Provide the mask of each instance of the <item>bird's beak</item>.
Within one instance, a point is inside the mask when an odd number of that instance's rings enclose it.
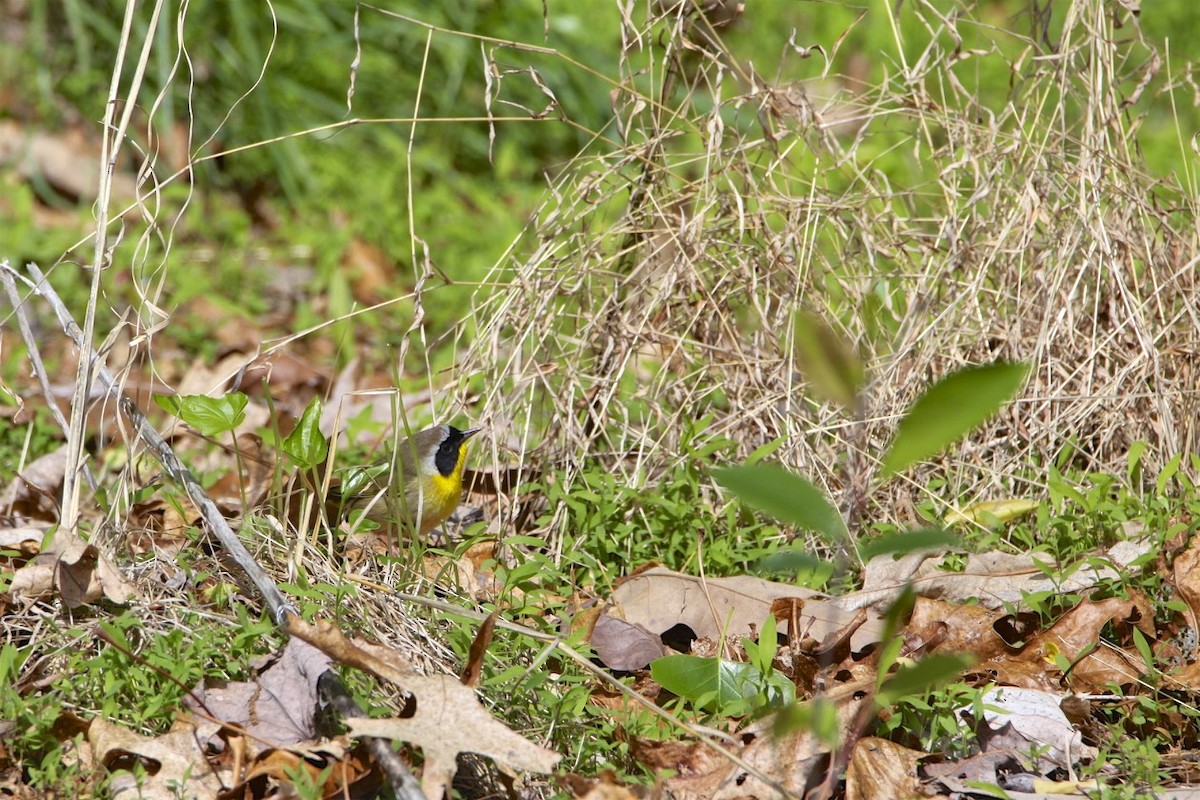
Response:
[[[476,427],[463,431],[463,437],[464,441],[470,438],[484,429],[481,427]]]

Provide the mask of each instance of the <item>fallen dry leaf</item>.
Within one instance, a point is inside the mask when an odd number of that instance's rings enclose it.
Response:
[[[66,529],[59,529],[54,535],[49,549],[42,552],[30,563],[17,570],[13,575],[10,587],[11,598],[18,603],[29,603],[57,591],[69,608],[76,608],[103,598],[117,604],[127,604],[137,593],[135,587],[123,578],[116,566],[95,547]]]
[[[145,800],[176,800],[180,797],[197,798],[214,798],[223,787],[219,776],[207,762],[194,730],[186,726],[158,737],[144,737],[128,729],[97,718],[89,726],[88,739],[95,762],[110,772],[106,777],[107,787],[114,797],[129,793]],[[145,767],[145,778],[138,782],[128,768],[135,759]]]
[[[1069,610],[1048,629],[1033,636],[1028,646],[1016,658],[1050,664],[1058,653],[1073,666],[1071,677],[1076,690],[1086,692],[1100,691],[1109,683],[1128,685],[1135,682],[1146,668],[1140,658],[1121,658],[1113,648],[1099,647],[1084,656],[1084,652],[1100,642],[1102,630],[1110,624],[1120,626],[1134,624],[1154,640],[1153,618],[1136,600],[1113,597],[1098,601],[1084,601]]]
[[[0,494],[0,515],[7,516],[17,515],[28,519],[58,521],[59,498],[67,467],[66,445],[63,446],[34,460],[18,472]]]
[[[1185,550],[1177,555],[1172,566],[1174,584],[1181,598],[1188,607],[1189,625],[1194,632],[1200,632],[1200,535],[1195,535]],[[1200,645],[1195,645],[1191,654],[1194,659],[1200,649]]]
[[[521,771],[549,773],[561,758],[559,754],[536,745],[516,733],[492,716],[480,702],[475,692],[449,675],[427,676],[412,672],[397,654],[385,648],[349,641],[334,624],[323,621],[310,625],[290,616],[287,627],[288,632],[313,644],[340,662],[366,670],[416,697],[416,710],[412,718],[354,719],[344,720],[352,735],[394,739],[421,747],[425,762],[422,774],[422,788],[429,800],[440,800],[447,792],[456,769],[457,756],[461,753],[475,753],[493,758],[499,765]]]
[[[1110,549],[1107,556],[1113,567],[1080,566],[1068,575],[1047,578],[1047,570],[1052,574],[1059,569],[1043,555],[993,552],[969,555],[962,572],[942,571],[944,552],[915,552],[896,558],[891,555],[878,556],[865,564],[862,590],[836,598],[835,603],[844,608],[885,607],[891,604],[908,583],[912,583],[918,596],[933,597],[952,602],[963,602],[976,598],[989,608],[998,608],[1007,603],[1020,603],[1024,594],[1078,592],[1093,586],[1101,580],[1120,578],[1119,570],[1150,550],[1151,544],[1147,542],[1123,543]]]
[[[351,750],[346,747],[346,737],[305,747],[274,748],[261,752],[248,766],[239,784],[223,795],[227,797],[295,797],[296,776],[301,776],[313,785],[319,785],[325,798],[375,796],[382,784],[381,775],[357,749]]]
[[[383,299],[384,293],[395,279],[397,270],[395,264],[385,251],[357,237],[350,240],[342,255],[342,266],[353,278],[352,288],[355,299],[367,306],[376,303]]]
[[[639,626],[614,617],[602,614],[596,618],[590,638],[590,642],[597,657],[609,669],[631,672],[645,667],[652,661],[667,654],[659,636],[652,634]]]
[[[641,786],[629,787],[619,783],[611,771],[605,769],[597,780],[573,773],[569,773],[559,778],[559,783],[567,789],[575,800],[642,800],[650,795],[646,787]]]
[[[981,697],[985,726],[979,730],[980,741],[985,751],[1008,750],[1028,753],[1031,744],[1038,748],[1038,770],[1048,772],[1057,767],[1065,767],[1082,759],[1094,758],[1097,750],[1083,743],[1081,734],[1069,721],[1061,709],[1063,696],[1036,690],[1007,687],[994,687]]]
[[[718,756],[711,759],[713,767],[710,771],[670,778],[665,783],[674,800],[732,800],[749,797],[764,800],[771,798],[802,797],[808,784],[815,785],[823,776],[830,752],[828,747],[807,729],[797,729],[778,735],[775,730],[774,715],[760,719],[737,734],[745,745],[736,753],[749,765],[771,780],[767,783],[737,764]],[[838,703],[837,709],[840,738],[844,739],[864,700],[855,699]]]
[[[923,652],[970,653],[980,660],[986,660],[1005,654],[1008,650],[1005,640],[996,632],[994,625],[1006,615],[1002,612],[989,610],[980,605],[965,605],[949,603],[942,600],[918,597],[907,627],[907,636],[920,644],[913,647]]]
[[[801,629],[784,631],[792,638],[810,637],[819,641],[840,630],[853,620],[855,612],[844,610],[817,592],[752,576],[704,579],[662,568],[653,568],[627,578],[613,591],[612,600],[620,611],[615,615],[658,636],[680,623],[689,626],[697,637],[716,640],[757,635],[762,623],[772,612],[772,603],[782,598],[799,598],[805,602],[798,616]],[[872,616],[853,636],[854,647],[861,648],[877,641],[883,629],[878,617]]]
[[[93,140],[62,131],[50,132],[24,127],[13,121],[0,122],[0,162],[12,167],[24,179],[31,181],[42,181],[70,198],[86,202],[95,201],[97,194],[96,176],[100,170],[101,156]],[[124,171],[114,171],[111,176],[111,196],[113,205],[118,207],[128,204],[137,195],[134,178]]]
[[[918,763],[930,754],[910,749],[884,739],[869,737],[857,741],[847,767],[845,800],[906,800],[923,796],[918,775]]]
[[[228,469],[208,490],[209,497],[224,515],[241,515],[259,506],[270,491],[275,469],[274,457],[265,450],[261,436],[247,433],[236,437],[237,450],[228,457]]]
[[[41,547],[46,531],[43,527],[23,526],[12,528],[0,528],[0,549],[16,552],[18,556],[25,558],[36,556],[41,551]]]
[[[1014,753],[1001,751],[982,753],[957,762],[925,764],[924,771],[932,778],[930,787],[940,794],[947,790],[966,794],[971,789],[971,785],[981,783],[1000,785],[1000,772],[1011,773],[1022,768]]]
[[[320,676],[332,666],[332,661],[318,649],[303,641],[293,638],[288,641],[281,654],[259,665],[260,672],[256,680],[232,682],[213,687],[198,686],[183,702],[186,707],[197,713],[211,715],[221,722],[233,725],[243,731],[262,747],[283,747],[314,738],[316,734],[313,722],[318,703],[317,682]]]

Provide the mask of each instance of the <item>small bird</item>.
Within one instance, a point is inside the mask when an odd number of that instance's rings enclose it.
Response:
[[[357,471],[349,476],[341,486],[331,489],[330,499],[343,517],[353,510],[370,506],[367,517],[387,527],[401,527],[423,537],[447,519],[460,503],[463,493],[463,471],[466,459],[468,440],[482,429],[461,430],[450,425],[439,425],[418,432],[398,443],[391,462]]]

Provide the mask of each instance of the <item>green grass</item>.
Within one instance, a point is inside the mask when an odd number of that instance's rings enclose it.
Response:
[[[831,324],[853,334],[867,364],[882,365],[913,332],[913,309],[934,316],[968,290],[987,298],[1077,264],[1043,261],[1060,229],[1035,221],[1028,240],[1008,241],[999,220],[1019,201],[1094,212],[1099,220],[1139,198],[1144,218],[1189,229],[1197,162],[1185,139],[1200,123],[1188,81],[1198,23],[1188,3],[1147,3],[1140,24],[1088,40],[1065,28],[1071,3],[1052,3],[1039,21],[1024,0],[982,3],[956,24],[965,58],[918,78],[903,76],[927,51],[943,57],[960,45],[934,12],[918,4],[867,4],[825,3],[750,4],[745,19],[723,35],[730,53],[717,88],[713,63],[680,60],[681,79],[663,93],[663,23],[622,56],[619,15],[603,4],[543,9],[541,1],[391,5],[448,30],[436,31],[363,9],[356,43],[352,5],[330,9],[312,0],[275,2],[279,32],[263,83],[249,95],[274,36],[266,7],[191,8],[185,29],[197,72],[190,112],[187,74],[171,75],[174,3],[159,30],[140,109],[162,92],[153,120],[159,134],[195,121],[192,147],[217,134],[198,157],[349,119],[408,117],[419,98],[422,115],[451,121],[365,124],[266,144],[194,166],[192,182],[167,186],[154,222],[164,225],[191,203],[165,240],[145,220],[127,216],[104,286],[100,309],[146,311],[148,299],[171,317],[146,347],[178,377],[194,362],[213,364],[224,350],[219,327],[249,328],[265,339],[323,325],[295,350],[332,371],[357,356],[409,393],[459,377],[475,398],[506,392],[535,408],[533,428],[574,461],[542,463],[524,491],[548,508],[533,530],[502,533],[514,561],[496,571],[506,615],[550,633],[575,592],[605,597],[620,578],[649,561],[708,577],[754,573],[833,590],[853,590],[857,567],[829,563],[836,546],[724,498],[711,476],[760,445],[788,454],[813,452],[754,414],[791,403],[804,435],[834,454],[816,484],[855,478],[854,448],[876,457],[874,438],[846,446],[840,421],[805,428],[818,403],[765,391],[757,408],[717,380],[677,408],[665,385],[681,358],[683,381],[709,381],[736,358],[711,366],[712,347],[669,323],[702,307],[714,282],[731,312],[719,321],[753,344],[768,375],[792,369],[773,350],[772,312],[799,299],[827,308]],[[178,594],[185,607],[219,609],[223,620],[190,611],[166,621],[158,610],[92,612],[137,658],[95,639],[84,621],[0,648],[0,717],[17,725],[9,748],[29,784],[75,797],[87,778],[64,762],[63,714],[106,717],[150,734],[167,729],[186,685],[247,674],[249,659],[272,644],[265,623],[252,620],[195,532],[179,563],[197,587]],[[940,525],[948,508],[996,493],[1038,500],[1034,514],[1007,524],[960,529],[965,551],[1041,552],[1071,566],[1142,530],[1160,552],[1173,537],[1197,533],[1196,460],[1134,445],[1122,470],[1094,450],[1094,432],[1066,427],[999,475],[966,458],[915,473],[904,497],[919,522]],[[633,758],[625,733],[663,739],[682,736],[642,710],[619,715],[593,706],[594,675],[522,635],[500,631],[486,658],[482,693],[508,725],[546,738],[567,757],[562,768],[650,784],[654,777]],[[712,234],[697,241],[694,281],[629,326],[604,330],[661,346],[615,379],[603,437],[582,444],[577,429],[553,424],[560,406],[577,422],[592,397],[573,382],[597,369],[601,349],[578,348],[614,296],[637,299],[623,279],[646,263],[627,251],[631,226],[662,222],[623,216],[649,159],[662,188],[652,201],[698,207],[686,221]],[[10,104],[31,129],[50,130],[101,117],[124,4],[69,2],[30,5],[27,47],[0,51],[4,74],[25,75]],[[90,217],[45,186],[4,175],[0,218],[6,259],[58,265],[51,279],[80,316],[88,300],[90,242],[67,254]],[[1108,730],[1100,757],[1133,787],[1157,785],[1172,774],[1165,755],[1195,745],[1190,699],[1149,674],[1144,692],[1093,713]],[[749,66],[776,89],[798,80],[870,87],[885,105],[861,139],[823,143],[811,127],[789,119],[778,142],[748,146],[765,135],[757,95],[730,102]],[[527,384],[459,367],[493,307],[536,291],[538,275],[558,270],[570,279],[534,315],[550,336],[530,343],[511,317],[492,362],[519,356],[548,365],[526,401]],[[869,732],[915,747],[967,754],[954,711],[978,699],[983,688],[953,681],[897,697]],[[370,606],[382,599],[306,562],[288,590],[307,614],[332,613],[346,629],[383,639]],[[343,256],[358,240],[379,248],[393,268],[378,299],[409,296],[430,263],[420,296],[345,320],[362,305]],[[494,145],[484,122],[484,53],[507,69],[496,98],[540,111],[549,100],[527,69],[552,89],[559,106],[543,120],[498,125]],[[1164,632],[1184,610],[1167,580],[1152,569],[1101,584],[1090,599],[1145,593]],[[1089,83],[1089,64],[1113,64],[1112,83],[1129,98],[1169,38],[1169,58],[1140,101],[1107,117]],[[0,462],[51,451],[61,440],[42,411],[27,427],[0,425]],[[857,543],[907,530],[895,493],[870,497],[852,531]],[[414,610],[446,652],[436,657],[465,663],[476,627],[455,616]],[[26,391],[28,366],[5,321],[2,383]],[[1095,203],[1074,174],[1093,147],[1110,181]],[[1127,270],[1140,286],[1155,277],[1154,239],[1129,246]],[[742,282],[779,280],[781,288],[763,301],[718,282],[740,263]],[[1026,598],[1047,626],[1082,598],[1060,594]],[[675,700],[671,709],[687,720],[722,728],[731,720],[701,705]],[[947,259],[946,222],[970,220],[961,261]],[[564,56],[483,44],[457,29],[559,50]],[[373,682],[346,676],[372,714],[386,713]],[[71,375],[72,355],[59,343],[47,354],[52,376]],[[44,689],[21,684],[45,657],[59,676]],[[596,452],[594,442],[656,442],[644,452]],[[904,380],[921,387],[942,370],[919,360]],[[361,43],[353,112],[345,109],[350,66]],[[68,212],[56,226],[36,223],[39,204]],[[561,247],[561,261],[532,261],[541,244]],[[407,556],[381,565],[406,576],[417,560]],[[1085,271],[1078,290],[1102,307],[1094,282]],[[730,419],[749,422],[735,434],[710,434]],[[617,143],[614,98],[630,139]],[[795,28],[797,46],[823,46],[805,58],[787,44]],[[273,294],[287,276],[300,276],[285,299]],[[419,309],[425,316],[421,335],[406,334]],[[521,415],[495,413],[502,424],[520,429]],[[996,251],[1026,255],[992,268]],[[1052,142],[1044,148],[1005,150],[1020,141]],[[266,539],[275,530],[258,518],[253,535]],[[642,109],[615,86],[640,89]],[[588,195],[572,175],[595,177]],[[524,113],[497,101],[495,115]],[[823,556],[824,567],[787,558]],[[144,121],[132,141],[146,144]]]

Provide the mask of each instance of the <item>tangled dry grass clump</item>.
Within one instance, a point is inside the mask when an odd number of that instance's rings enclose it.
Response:
[[[1183,145],[1180,174],[1159,179],[1147,173],[1135,146],[1137,127],[1164,106],[1173,80],[1129,13],[1111,16],[1095,2],[1073,5],[1058,42],[1002,32],[985,49],[965,50],[964,35],[980,38],[969,13],[944,17],[922,7],[932,44],[911,61],[899,56],[886,81],[866,87],[822,79],[809,84],[775,85],[723,49],[719,27],[675,9],[637,29],[627,20],[624,80],[614,94],[619,138],[609,152],[582,155],[559,175],[530,235],[531,251],[500,263],[473,311],[479,330],[465,362],[487,388],[481,415],[514,435],[512,446],[577,466],[595,458],[630,475],[659,472],[683,454],[684,419],[706,419],[709,433],[733,439],[740,457],[779,436],[787,440],[777,456],[838,496],[866,485],[899,417],[922,389],[956,367],[1002,359],[1030,362],[1031,380],[1016,404],[913,481],[872,494],[874,519],[907,521],[933,475],[948,478],[948,494],[935,498],[939,506],[1009,492],[1038,492],[1038,476],[1068,450],[1074,467],[1121,474],[1131,442],[1148,441],[1146,471],[1151,477],[1176,454],[1195,452],[1198,399],[1196,194]],[[793,364],[792,314],[801,307],[817,312],[854,344],[868,361],[869,383],[860,423],[812,397]],[[967,60],[1002,60],[1011,77],[1008,102],[988,108],[959,79]],[[644,74],[662,68],[658,93],[648,90]]]

